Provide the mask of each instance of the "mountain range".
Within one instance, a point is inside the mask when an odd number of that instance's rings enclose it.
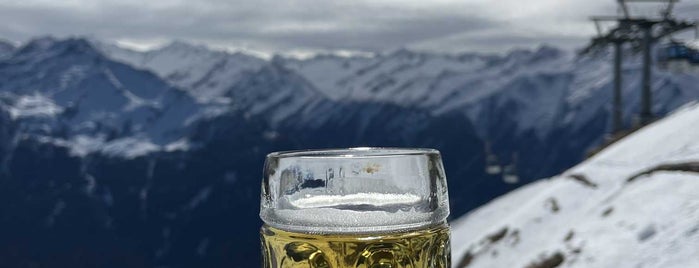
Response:
[[[403,49],[370,57],[363,56],[347,57],[332,55],[320,55],[306,59],[275,57],[267,61],[240,53],[226,53],[180,42],[175,42],[160,49],[141,53],[125,50],[112,45],[103,45],[101,50],[114,59],[155,72],[172,83],[192,92],[202,102],[231,102],[229,90],[232,86],[249,88],[244,79],[270,65],[280,67],[299,79],[293,83],[307,89],[294,91],[297,105],[254,102],[255,107],[248,110],[272,114],[278,109],[296,110],[308,103],[318,103],[313,98],[321,98],[338,102],[375,102],[392,104],[411,109],[419,109],[436,116],[452,113],[465,117],[472,123],[481,140],[490,144],[492,150],[506,163],[513,154],[525,154],[533,161],[520,164],[525,178],[538,178],[555,174],[549,167],[558,172],[578,162],[583,152],[598,142],[608,127],[608,114],[611,92],[611,55],[580,57],[571,52],[543,45],[534,51],[514,50],[504,55],[494,55],[470,53],[452,55],[416,52]],[[690,100],[699,98],[699,93],[694,86],[698,82],[696,74],[674,73],[656,68],[653,89],[655,114],[661,116]],[[640,102],[640,60],[631,57],[625,64],[623,78],[624,119],[626,127],[632,127]],[[298,118],[293,112],[282,111],[274,120],[283,121],[285,116]],[[242,96],[241,106],[253,105]],[[578,154],[559,153],[574,151]],[[239,89],[232,94],[241,94]]]
[[[324,55],[301,59],[278,56],[267,59],[178,42],[150,51],[133,51],[99,40],[79,38],[58,39],[44,36],[18,46],[0,46],[0,179],[0,219],[2,240],[0,265],[16,267],[46,266],[53,267],[259,267],[257,243],[259,178],[265,154],[278,150],[362,146],[436,147],[443,153],[449,186],[453,218],[525,183],[561,172],[583,159],[585,152],[602,141],[607,130],[611,89],[609,56],[582,57],[545,45],[533,51],[515,50],[504,55],[423,53],[402,49],[369,57]],[[655,70],[654,111],[660,116],[699,97],[699,76]],[[624,68],[625,123],[630,126],[639,102],[640,63],[630,60]],[[503,183],[501,174],[486,173],[486,158],[494,158],[520,179],[514,184]]]

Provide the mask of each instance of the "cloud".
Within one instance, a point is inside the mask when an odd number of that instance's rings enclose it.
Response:
[[[504,50],[513,46],[530,46],[546,43],[570,47],[586,39],[595,30],[586,19],[588,15],[614,10],[614,0],[535,0],[529,1],[501,0],[497,1],[483,0],[364,0],[342,1],[312,0],[202,0],[196,1],[166,0],[137,1],[133,0],[113,1],[69,0],[56,1],[38,0],[10,1],[0,0],[0,37],[21,42],[34,36],[50,34],[55,36],[86,35],[144,46],[179,39],[221,47],[248,48],[271,52],[282,52],[292,50],[339,50],[379,51],[401,47],[446,51],[461,51],[465,50],[488,51]]]

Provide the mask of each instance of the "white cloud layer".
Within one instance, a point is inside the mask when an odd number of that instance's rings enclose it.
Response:
[[[364,0],[342,1],[312,0],[200,0],[196,1],[168,0],[137,1],[133,0],[112,1],[100,0],[0,0],[0,38],[21,42],[38,35],[66,36],[71,35],[86,35],[118,41],[123,44],[143,49],[177,39],[219,47],[274,52],[326,50],[379,51],[403,47],[450,52],[465,51],[494,52],[507,50],[513,47],[530,47],[545,43],[568,48],[581,47],[594,32],[594,26],[586,19],[593,14],[616,14],[616,0],[497,0]],[[682,1],[677,5],[678,13],[686,17],[697,17],[699,10],[692,1]],[[656,7],[645,7],[637,10],[648,12]]]

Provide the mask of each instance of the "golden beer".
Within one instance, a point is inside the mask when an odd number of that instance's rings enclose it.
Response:
[[[263,267],[306,268],[428,268],[449,268],[450,260],[449,227],[445,225],[401,233],[371,234],[352,234],[333,235],[294,233],[281,230],[266,226],[262,228],[261,235],[263,250]]]
[[[439,154],[436,150],[408,149],[363,148],[323,151],[287,152],[270,154],[266,162],[264,179],[262,187],[261,217],[266,223],[260,230],[263,259],[262,267],[269,268],[450,268],[450,234],[446,219],[448,208],[445,179]]]

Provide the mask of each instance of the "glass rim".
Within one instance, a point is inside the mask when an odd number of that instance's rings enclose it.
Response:
[[[361,157],[387,157],[413,155],[428,155],[441,154],[438,150],[430,148],[389,147],[352,147],[348,148],[331,148],[317,149],[295,150],[279,151],[270,153],[265,157],[278,159],[287,158],[338,158]]]

